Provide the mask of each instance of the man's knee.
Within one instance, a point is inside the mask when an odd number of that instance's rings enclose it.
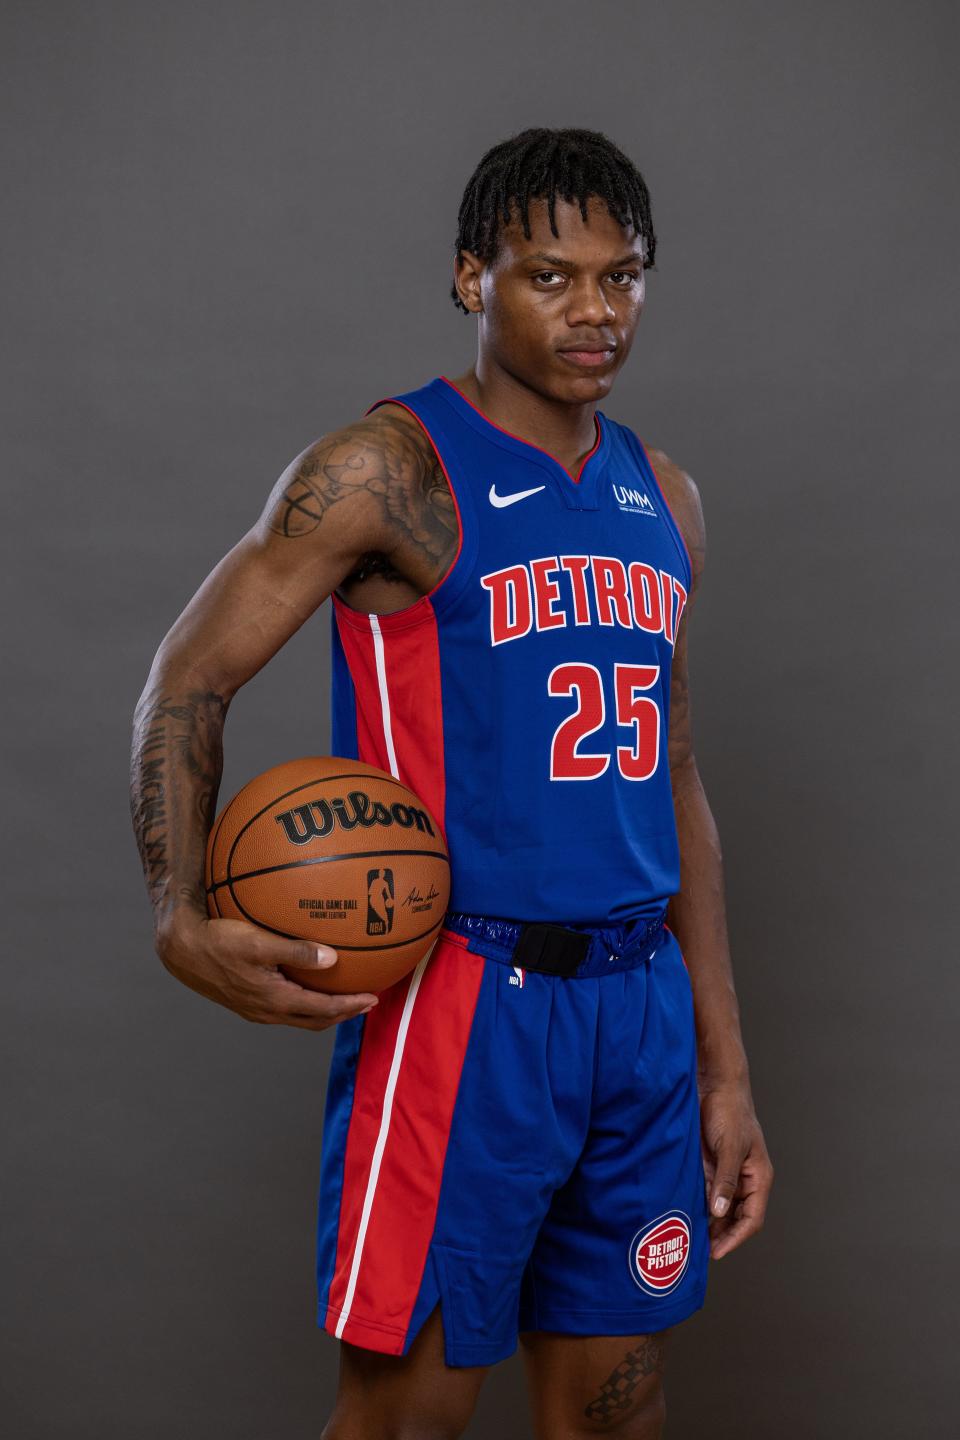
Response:
[[[450,1367],[444,1361],[444,1336],[440,1306],[435,1307],[405,1356],[388,1356],[341,1342],[339,1388],[333,1413],[320,1440],[459,1440],[468,1426],[488,1366]]]
[[[357,1415],[339,1415],[335,1412],[321,1434],[321,1440],[371,1440],[375,1434],[377,1440],[460,1440],[467,1426],[454,1420],[432,1419],[396,1416],[390,1417],[379,1417],[373,1430],[369,1418]]]
[[[545,1332],[522,1332],[520,1337],[531,1389],[537,1440],[551,1440],[560,1433],[571,1440],[584,1440],[595,1435],[608,1435],[619,1440],[659,1440],[665,1420],[665,1403],[662,1385],[667,1330],[630,1337],[602,1336],[575,1336]]]
[[[609,1404],[600,1399],[587,1406],[578,1422],[580,1430],[571,1434],[582,1435],[583,1440],[596,1435],[608,1435],[619,1440],[660,1440],[666,1418],[666,1403],[660,1374],[652,1374],[646,1378],[638,1392],[627,1401]]]
[[[399,1398],[390,1403],[378,1403],[376,1396],[367,1402],[360,1400],[345,1401],[340,1398],[328,1423],[321,1435],[321,1440],[460,1440],[469,1422],[472,1405],[440,1405],[425,1394],[406,1400]]]

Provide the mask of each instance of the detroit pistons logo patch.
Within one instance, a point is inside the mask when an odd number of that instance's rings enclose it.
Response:
[[[670,1210],[634,1235],[629,1248],[629,1263],[632,1276],[640,1287],[651,1294],[662,1295],[675,1289],[686,1270],[690,1256],[691,1230],[689,1217],[683,1212]]]

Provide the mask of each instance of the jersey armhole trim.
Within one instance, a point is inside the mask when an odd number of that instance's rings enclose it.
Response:
[[[381,629],[402,629],[422,623],[433,613],[433,599],[450,579],[461,557],[464,541],[464,528],[460,505],[445,462],[433,437],[424,421],[411,406],[393,396],[388,396],[375,401],[364,413],[364,418],[383,404],[394,404],[406,410],[422,429],[445,476],[457,519],[458,534],[456,551],[444,573],[428,592],[399,610],[383,613],[361,611],[351,606],[333,591],[331,598],[339,617],[348,623],[365,630],[369,629],[370,615],[374,614]]]
[[[372,619],[377,622],[381,630],[397,631],[414,628],[424,623],[434,615],[432,601],[426,596],[421,596],[417,600],[397,611],[384,613],[361,611],[351,606],[333,591],[331,599],[338,624],[347,624],[350,628],[369,633]]]
[[[689,551],[681,529],[664,491],[657,477],[655,469],[640,438],[632,428],[628,431],[639,448],[670,521],[670,527],[679,553],[687,568],[687,584],[688,592],[692,588],[693,578],[693,566]]]

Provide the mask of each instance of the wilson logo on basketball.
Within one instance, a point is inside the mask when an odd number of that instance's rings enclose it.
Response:
[[[368,794],[360,790],[353,790],[345,797],[316,800],[281,813],[275,817],[291,843],[299,846],[327,836],[338,826],[347,832],[361,826],[365,828],[375,826],[398,826],[404,829],[416,828],[434,837],[435,832],[429,817],[424,810],[398,802],[388,807],[380,802],[373,802]]]
[[[667,1212],[635,1235],[630,1245],[629,1260],[631,1273],[638,1285],[649,1293],[661,1295],[673,1290],[679,1282],[686,1270],[690,1253],[690,1220],[683,1212]]]

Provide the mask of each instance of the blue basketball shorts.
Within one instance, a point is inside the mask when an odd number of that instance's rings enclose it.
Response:
[[[403,1355],[438,1302],[441,1307],[446,1363],[454,1367],[496,1363],[516,1351],[520,1330],[545,1330],[575,1335],[630,1335],[656,1332],[681,1321],[704,1303],[709,1248],[708,1219],[701,1145],[693,997],[680,945],[667,926],[640,944],[629,926],[591,932],[593,958],[568,977],[519,969],[489,947],[444,928],[432,951],[411,974],[382,992],[374,1010],[337,1025],[327,1088],[320,1174],[317,1250],[318,1325],[344,1341],[388,1354]]]

